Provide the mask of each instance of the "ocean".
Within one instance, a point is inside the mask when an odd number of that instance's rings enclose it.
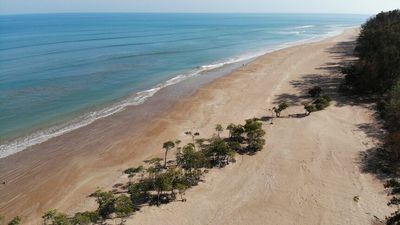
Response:
[[[0,159],[31,146],[91,123],[96,120],[116,113],[131,105],[139,105],[161,89],[218,68],[246,61],[271,51],[302,42],[316,40],[339,33],[346,28],[359,26],[369,17],[365,15],[311,14],[155,14],[107,13],[91,14],[54,14],[0,15]]]

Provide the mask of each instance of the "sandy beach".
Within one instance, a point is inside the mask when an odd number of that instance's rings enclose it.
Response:
[[[204,86],[195,92],[188,90],[188,96],[171,105],[167,97],[168,90],[163,90],[140,107],[133,107],[115,115],[100,120],[88,126],[50,140],[19,153],[0,160],[0,180],[7,182],[0,186],[0,213],[9,218],[20,214],[25,224],[39,224],[42,212],[55,208],[69,213],[91,208],[94,202],[87,196],[99,187],[109,189],[120,179],[123,169],[143,164],[143,160],[162,155],[161,144],[170,139],[190,140],[183,133],[188,130],[200,131],[201,137],[208,137],[213,133],[215,124],[240,123],[249,118],[271,116],[268,110],[282,100],[288,101],[290,105],[283,118],[275,119],[273,125],[266,121],[263,126],[267,133],[265,150],[254,156],[237,156],[237,162],[221,170],[215,169],[205,176],[205,182],[187,192],[187,202],[176,202],[158,207],[145,207],[128,220],[127,224],[177,224],[337,224],[345,225],[370,224],[390,213],[382,183],[372,175],[363,172],[361,154],[368,149],[374,147],[378,140],[371,133],[371,129],[379,129],[371,105],[352,101],[336,93],[342,78],[337,71],[338,62],[349,59],[346,54],[359,29],[351,29],[338,36],[315,42],[287,48],[267,54]],[[310,101],[306,96],[306,89],[315,85],[321,85],[334,100],[329,108],[306,117],[300,116],[304,112],[302,103]],[[151,105],[159,105],[151,111],[146,111]],[[353,200],[354,196],[359,196],[358,203]],[[145,116],[135,117],[138,112]]]

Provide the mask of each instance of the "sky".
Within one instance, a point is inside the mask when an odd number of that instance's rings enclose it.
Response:
[[[366,14],[372,14],[397,8],[400,8],[400,0],[0,0],[0,14],[46,13],[77,12],[204,12],[216,13],[219,12],[243,12],[266,13],[339,13]]]

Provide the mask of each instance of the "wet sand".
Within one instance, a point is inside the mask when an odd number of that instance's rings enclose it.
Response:
[[[308,100],[302,97],[308,87],[325,81],[334,96],[340,76],[332,71],[337,62],[346,58],[340,50],[338,44],[353,40],[358,30],[352,29],[339,36],[321,41],[288,48],[267,54],[221,78],[194,91],[190,84],[186,85],[188,97],[182,98],[177,88],[165,89],[139,107],[134,107],[85,127],[61,136],[4,159],[0,159],[0,180],[6,180],[6,185],[0,185],[0,213],[10,217],[20,214],[27,224],[38,224],[43,211],[55,208],[69,212],[92,207],[92,202],[87,196],[99,187],[109,188],[119,179],[122,170],[129,166],[142,164],[143,160],[162,154],[161,146],[164,141],[171,139],[187,140],[183,132],[190,129],[199,131],[204,138],[212,134],[215,124],[239,123],[248,118],[266,116],[270,114],[266,109],[271,108],[281,98],[293,103],[286,114],[304,113],[301,103]],[[186,203],[177,202],[157,208],[145,208],[134,216],[129,224],[153,224],[163,221],[167,224],[368,224],[375,216],[382,218],[389,213],[382,184],[370,175],[361,172],[358,157],[361,152],[374,145],[375,141],[357,127],[361,123],[375,123],[370,109],[363,105],[350,105],[337,96],[333,105],[326,110],[304,118],[284,118],[274,121],[274,125],[264,124],[267,134],[267,145],[264,151],[252,157],[238,157],[238,162],[223,170],[216,170],[206,176],[206,182],[188,192]],[[358,204],[353,201],[355,195],[361,196]],[[172,95],[181,100],[174,102]]]

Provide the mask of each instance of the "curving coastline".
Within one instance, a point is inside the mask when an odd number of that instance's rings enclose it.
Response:
[[[229,75],[213,81],[212,76],[200,90],[194,92],[192,84],[200,80],[190,79],[180,83],[182,90],[189,90],[190,96],[170,105],[170,96],[180,96],[175,88],[165,88],[138,107],[134,106],[115,115],[95,122],[84,128],[71,132],[30,148],[20,154],[16,154],[0,160],[1,180],[6,180],[7,184],[0,187],[0,212],[7,216],[20,215],[31,224],[37,224],[43,211],[54,208],[69,212],[90,208],[94,205],[86,196],[98,187],[109,188],[120,179],[121,170],[133,165],[140,165],[142,160],[162,154],[161,143],[176,136],[185,141],[183,131],[190,129],[200,130],[204,137],[213,133],[212,127],[217,123],[237,122],[249,117],[265,115],[267,108],[275,104],[276,99],[295,97],[302,94],[301,85],[311,81],[304,80],[304,76],[317,73],[329,74],[326,70],[317,68],[337,61],[334,53],[328,52],[338,44],[353,39],[357,30],[350,30],[339,36],[312,43],[286,48],[260,57],[243,67],[236,69]],[[206,182],[188,193],[193,200],[184,204],[172,203],[167,210],[145,209],[133,218],[128,224],[153,224],[161,219],[176,224],[202,224],[207,222],[223,224],[238,224],[251,221],[255,224],[262,224],[266,221],[276,224],[281,222],[290,223],[312,224],[323,221],[335,221],[340,224],[366,224],[372,217],[371,212],[378,216],[387,215],[388,210],[382,192],[382,186],[367,175],[360,173],[354,161],[360,151],[365,150],[365,143],[370,146],[373,142],[360,131],[354,130],[357,124],[374,122],[369,110],[361,106],[343,107],[336,105],[308,120],[279,120],[274,127],[267,128],[267,148],[256,162],[243,158],[225,171],[211,173]],[[350,199],[356,194],[360,195],[360,199],[374,199],[354,206]],[[308,217],[301,216],[305,209],[313,214]],[[145,114],[141,119],[131,117],[138,113]],[[302,110],[302,106],[293,107],[293,113]],[[223,209],[218,217],[214,215],[216,209]],[[223,207],[226,202],[235,207]],[[337,137],[329,137],[333,131]],[[157,110],[150,106],[158,105]],[[318,218],[312,215],[325,215]],[[249,190],[248,182],[253,184]]]
[[[330,31],[325,34],[316,35],[307,39],[284,43],[276,46],[267,48],[233,57],[219,62],[201,66],[186,73],[180,74],[154,86],[149,89],[134,93],[115,102],[107,104],[106,106],[101,106],[84,113],[76,115],[71,119],[46,128],[41,128],[20,137],[0,141],[0,159],[6,157],[24,150],[35,145],[42,143],[51,139],[89,125],[97,120],[107,117],[124,110],[130,106],[135,106],[143,104],[147,99],[151,97],[163,88],[180,83],[181,82],[192,77],[206,74],[222,67],[229,66],[236,67],[243,63],[247,63],[265,54],[280,50],[281,49],[298,45],[319,41],[323,39],[338,35],[348,28],[344,27],[339,28],[335,27]],[[313,25],[305,25],[307,26],[294,27],[293,30],[300,30],[313,27]],[[230,71],[230,70],[214,76],[217,78],[224,75]]]

